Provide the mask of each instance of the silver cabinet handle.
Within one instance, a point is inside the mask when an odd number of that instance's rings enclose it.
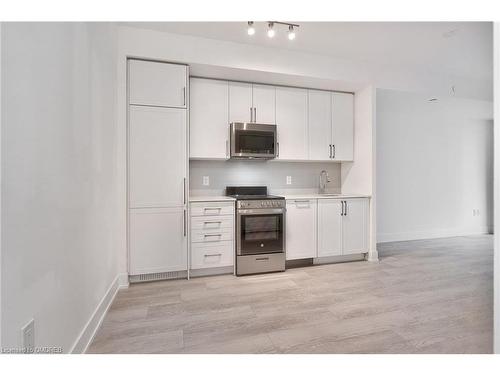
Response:
[[[335,151],[335,145],[332,145],[333,151],[333,155],[332,157],[334,160],[336,152]]]
[[[205,212],[210,210],[214,210],[221,211],[222,208],[220,207],[205,207],[204,210]]]
[[[204,224],[220,224],[223,222],[221,221],[205,221]]]
[[[253,122],[253,107],[250,107],[250,114],[251,118],[250,116],[250,122]]]
[[[257,122],[256,115],[256,107],[254,107],[254,122]]]
[[[229,142],[230,141],[226,140],[226,157],[229,157]]]
[[[295,203],[310,203],[310,200],[294,200]]]
[[[183,106],[186,106],[186,87],[183,87]]]
[[[220,253],[216,253],[218,254],[205,254],[204,257],[209,257],[222,256],[222,254]]]
[[[186,210],[184,210],[183,213],[183,234],[185,238],[187,233],[186,228],[187,224],[186,223]]]
[[[342,199],[341,204],[341,216],[344,216],[344,202]]]
[[[186,178],[184,178],[183,181],[183,203],[186,204]]]
[[[276,142],[277,151],[276,149],[276,151],[277,155],[275,156],[279,157],[279,142]]]
[[[256,261],[268,261],[269,259],[269,257],[263,257],[259,258],[255,258]]]
[[[332,146],[330,143],[329,148],[329,158],[332,158]]]
[[[348,206],[347,201],[344,201],[345,205],[344,217],[345,216],[349,215],[348,214]]]

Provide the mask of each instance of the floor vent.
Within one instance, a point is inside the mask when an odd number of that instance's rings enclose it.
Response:
[[[165,280],[185,278],[187,277],[187,271],[174,271],[172,272],[165,272],[146,274],[135,275],[129,276],[129,282],[132,283],[147,282],[152,281]]]

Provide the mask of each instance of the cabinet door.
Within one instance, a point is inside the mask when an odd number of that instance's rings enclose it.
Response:
[[[187,84],[187,67],[183,65],[137,60],[129,60],[129,104],[186,108],[187,98],[187,94],[186,90]]]
[[[369,210],[368,199],[364,198],[358,198],[356,199],[349,199],[345,200],[346,204],[345,210],[345,214],[342,218],[342,232],[343,254],[355,254],[368,252],[368,218]]]
[[[332,121],[331,113],[331,92],[312,90],[308,90],[308,121],[309,143],[309,160],[331,160],[330,154]]]
[[[272,124],[276,124],[276,90],[274,86],[265,85],[261,85],[253,84],[253,96],[254,118],[254,122],[259,123]]]
[[[131,275],[159,272],[165,272],[187,270],[187,243],[185,235],[185,210],[181,207],[175,208],[135,209],[129,210],[129,257],[130,261],[129,266],[129,271]]]
[[[354,94],[338,93],[332,93],[332,143],[334,146],[334,160],[351,161],[353,160],[353,147],[354,125]]]
[[[342,218],[341,214],[342,210],[342,205],[341,200],[333,199],[320,199],[318,202],[318,257],[327,256],[336,256],[342,254]]]
[[[308,156],[307,106],[307,90],[281,87],[276,87],[276,121],[278,134],[279,152],[279,159],[288,160],[306,160]]]
[[[135,106],[130,106],[129,113],[129,208],[181,206],[185,204],[185,182],[187,168],[186,145],[186,110],[170,108]]]
[[[229,158],[228,151],[228,136],[229,132],[228,109],[228,82],[224,81],[207,79],[191,78],[190,81],[190,158],[225,159]]]
[[[313,258],[317,256],[317,200],[287,200],[286,205],[287,210],[286,217],[286,259],[289,260],[307,258]]]
[[[252,100],[252,84],[248,83],[234,82],[229,82],[229,122],[251,122]]]

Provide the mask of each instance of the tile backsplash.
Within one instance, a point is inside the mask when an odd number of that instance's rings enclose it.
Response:
[[[217,195],[224,194],[226,186],[241,186],[246,185],[253,186],[257,185],[268,186],[270,193],[274,194],[298,192],[312,192],[318,190],[320,172],[325,169],[328,173],[331,181],[327,186],[328,191],[335,192],[340,192],[341,164],[328,162],[291,162],[235,160],[223,161],[203,161],[191,160],[190,165],[190,189],[191,195]],[[291,176],[291,184],[287,184],[287,176]],[[209,185],[203,185],[208,181]]]

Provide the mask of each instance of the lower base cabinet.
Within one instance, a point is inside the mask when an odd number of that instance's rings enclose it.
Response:
[[[286,229],[286,260],[336,256],[367,253],[369,249],[369,198],[350,198],[346,199],[328,198],[323,199],[287,200]]]
[[[192,202],[190,205],[191,222],[190,229],[190,269],[195,270],[233,266],[234,264],[234,220],[235,210],[233,201],[225,202]]]
[[[286,225],[286,240],[285,244],[286,252],[286,260],[290,260],[308,258],[313,258],[317,256],[317,200],[315,199],[287,200],[286,205],[287,212],[285,221]]]
[[[187,238],[185,235],[185,212],[183,207],[177,208],[151,208],[129,209],[129,274],[134,275],[187,270]]]

